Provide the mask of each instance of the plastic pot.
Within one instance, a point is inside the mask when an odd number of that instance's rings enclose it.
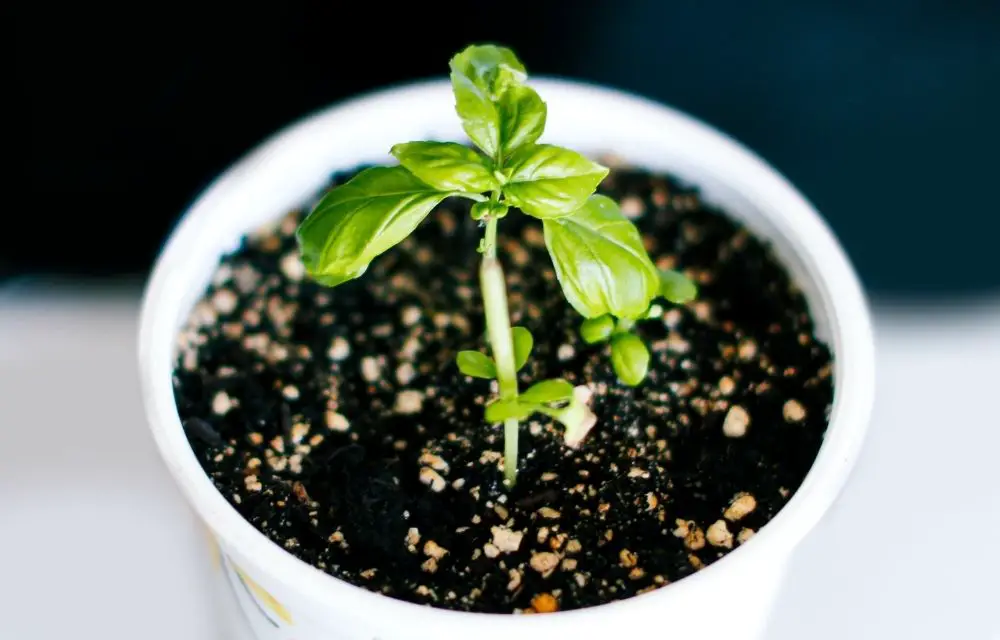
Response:
[[[860,284],[840,245],[814,208],[774,169],[729,137],[673,109],[606,88],[562,80],[539,79],[532,82],[550,108],[544,141],[565,145],[588,154],[612,153],[635,165],[669,172],[702,188],[704,199],[719,205],[773,245],[806,294],[821,337],[834,349],[835,400],[823,446],[803,484],[784,508],[748,542],[701,571],[653,592],[597,607],[544,615],[492,615],[455,612],[407,603],[359,588],[319,571],[275,545],[239,515],[213,485],[192,453],[175,407],[172,380],[178,331],[207,284],[222,255],[236,247],[242,235],[304,203],[325,185],[333,171],[351,169],[362,163],[389,163],[392,144],[415,139],[463,139],[448,80],[425,82],[378,92],[326,109],[278,133],[223,174],[196,200],[172,234],[156,264],[143,301],[139,342],[141,381],[150,428],[167,467],[219,547],[221,573],[229,580],[247,621],[260,640],[414,640],[475,637],[479,640],[522,640],[606,637],[655,630],[657,637],[757,637],[765,626],[791,553],[835,501],[855,461],[869,421],[875,384],[873,340],[868,308]]]

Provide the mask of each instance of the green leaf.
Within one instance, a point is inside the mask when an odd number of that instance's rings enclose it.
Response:
[[[435,189],[419,180],[402,166],[389,167],[373,167],[363,170],[346,183],[329,191],[296,230],[296,236],[304,266],[312,278],[327,286],[335,286],[362,275],[372,260],[407,237],[438,203],[454,193]]]
[[[526,363],[529,357],[533,347],[533,337],[529,330],[520,326],[512,327],[512,337],[515,361],[515,370],[520,370]]]
[[[568,381],[561,379],[550,379],[541,381],[534,384],[526,390],[519,396],[519,400],[523,403],[542,405],[562,402],[573,399],[573,387]]]
[[[609,315],[603,315],[598,317],[585,319],[581,324],[580,329],[580,333],[583,340],[589,344],[593,344],[604,341],[609,338],[615,327],[614,319]]]
[[[528,86],[511,84],[499,98],[497,103],[499,115],[501,153],[506,157],[521,147],[535,143],[544,131],[547,115],[547,107],[535,90]]]
[[[463,127],[470,140],[491,158],[496,158],[501,146],[500,138],[501,134],[500,113],[495,102],[501,93],[514,83],[526,77],[525,69],[510,49],[491,45],[472,45],[457,54],[450,60],[451,80],[456,101],[455,106]]]
[[[660,270],[660,290],[659,295],[671,302],[677,304],[682,304],[690,301],[697,297],[698,290],[696,284],[682,274],[678,272],[670,270]]]
[[[463,129],[471,141],[485,153],[491,157],[496,157],[500,143],[499,112],[486,91],[476,86],[469,77],[453,71],[451,75],[456,111],[461,120]]]
[[[645,250],[638,230],[622,213],[614,201],[602,194],[589,197],[586,204],[571,216],[543,220],[545,241],[554,265],[557,277],[568,301],[584,318],[595,318],[608,314],[621,318],[635,319],[644,314],[659,291],[659,274]]]
[[[525,213],[542,219],[555,218],[571,214],[583,206],[602,180],[608,175],[609,169],[590,160],[577,152],[556,146],[532,144],[518,148],[507,161],[508,181],[503,188],[504,194],[509,201]]]
[[[470,214],[473,220],[480,220],[488,216],[498,219],[502,218],[508,214],[509,207],[500,203],[487,200],[489,201],[477,202],[472,206]]]
[[[533,414],[537,410],[534,406],[519,402],[518,398],[506,400],[496,400],[487,406],[485,412],[485,418],[487,422],[492,423],[502,422],[509,419],[523,420]]]
[[[479,193],[499,188],[497,180],[493,174],[489,161],[480,154],[466,146],[452,142],[411,142],[394,145],[390,153],[399,160],[401,164],[420,180],[439,190]]]
[[[619,379],[628,386],[637,386],[645,377],[649,367],[650,354],[646,346],[636,334],[627,333],[616,336],[613,340],[611,355],[613,367]]]
[[[468,350],[459,352],[456,358],[456,362],[460,371],[465,375],[477,378],[488,379],[492,379],[496,378],[496,368],[493,360],[481,352]]]
[[[511,85],[523,82],[527,76],[525,68],[511,49],[496,45],[487,44],[483,45],[470,45],[454,56],[449,63],[451,71],[466,77],[490,99],[495,99]]]

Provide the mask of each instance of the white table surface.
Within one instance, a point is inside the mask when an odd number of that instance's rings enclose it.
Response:
[[[207,580],[209,561],[203,537],[159,460],[145,426],[136,376],[135,345],[139,287],[127,286],[111,291],[70,288],[47,293],[0,292],[0,640],[53,640],[72,637],[111,640],[218,640],[214,591]],[[879,368],[877,410],[861,460],[839,502],[797,552],[769,630],[777,640],[922,638],[1000,639],[1000,542],[1000,300],[935,311],[876,306]]]

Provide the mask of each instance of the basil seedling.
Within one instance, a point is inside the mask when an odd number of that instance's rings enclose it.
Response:
[[[484,227],[479,278],[485,310],[489,354],[466,350],[457,355],[457,367],[468,377],[497,380],[498,395],[486,407],[485,420],[504,424],[505,478],[510,485],[516,480],[519,423],[537,412],[563,424],[567,445],[576,446],[597,420],[569,382],[560,379],[542,380],[519,392],[517,372],[528,362],[534,339],[525,327],[510,327],[505,280],[497,252],[498,223],[512,208],[540,220],[558,281],[569,304],[585,318],[582,330],[588,342],[612,340],[612,361],[619,377],[628,384],[638,384],[648,369],[649,353],[639,338],[630,332],[634,322],[648,314],[652,301],[665,292],[668,280],[674,290],[685,290],[679,274],[665,275],[657,271],[643,247],[640,234],[611,198],[594,193],[609,169],[570,149],[538,142],[546,127],[547,105],[527,82],[527,71],[510,49],[492,45],[471,45],[454,56],[449,63],[456,112],[473,148],[456,142],[420,141],[397,144],[389,150],[399,165],[368,168],[326,194],[297,229],[297,240],[306,270],[319,283],[332,287],[362,275],[372,260],[405,239],[444,198],[462,197],[472,200],[471,216]]]
[[[638,319],[612,314],[591,315],[581,323],[579,331],[583,340],[589,344],[597,344],[610,340],[612,365],[619,380],[630,386],[636,386],[645,379],[648,369],[650,354],[647,347],[633,331],[637,321],[660,315],[655,304],[650,304],[645,313]],[[671,270],[660,270],[657,274],[658,286],[653,298],[660,298],[675,304],[683,304],[692,301],[697,295],[697,286],[682,274]]]

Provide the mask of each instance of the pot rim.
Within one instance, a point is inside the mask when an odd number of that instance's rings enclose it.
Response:
[[[835,397],[824,441],[803,483],[784,507],[746,543],[701,570],[662,589],[593,607],[537,616],[461,612],[416,604],[369,591],[324,573],[275,544],[240,515],[214,486],[191,450],[174,402],[171,371],[165,370],[162,340],[170,314],[161,311],[170,304],[174,265],[184,261],[188,243],[207,227],[213,212],[211,201],[238,187],[241,178],[267,156],[280,153],[289,136],[333,120],[354,117],[367,110],[440,99],[442,92],[451,92],[449,80],[434,78],[369,92],[310,114],[278,131],[216,178],[195,200],[173,231],[158,257],[143,294],[138,335],[139,372],[147,418],[162,459],[198,515],[222,539],[261,566],[288,588],[306,595],[318,603],[338,600],[338,608],[378,608],[382,615],[402,615],[434,625],[477,623],[508,626],[513,631],[539,630],[550,625],[586,624],[588,620],[614,612],[627,615],[684,591],[703,590],[769,549],[794,546],[819,520],[839,494],[864,439],[874,399],[875,371],[874,343],[869,309],[859,280],[843,249],[816,210],[781,174],[735,140],[699,120],[641,96],[577,80],[549,76],[533,78],[531,82],[546,98],[558,94],[584,102],[595,100],[613,103],[632,117],[669,118],[709,139],[757,180],[759,188],[786,210],[791,225],[783,229],[809,263],[831,316],[831,344],[835,358]]]

